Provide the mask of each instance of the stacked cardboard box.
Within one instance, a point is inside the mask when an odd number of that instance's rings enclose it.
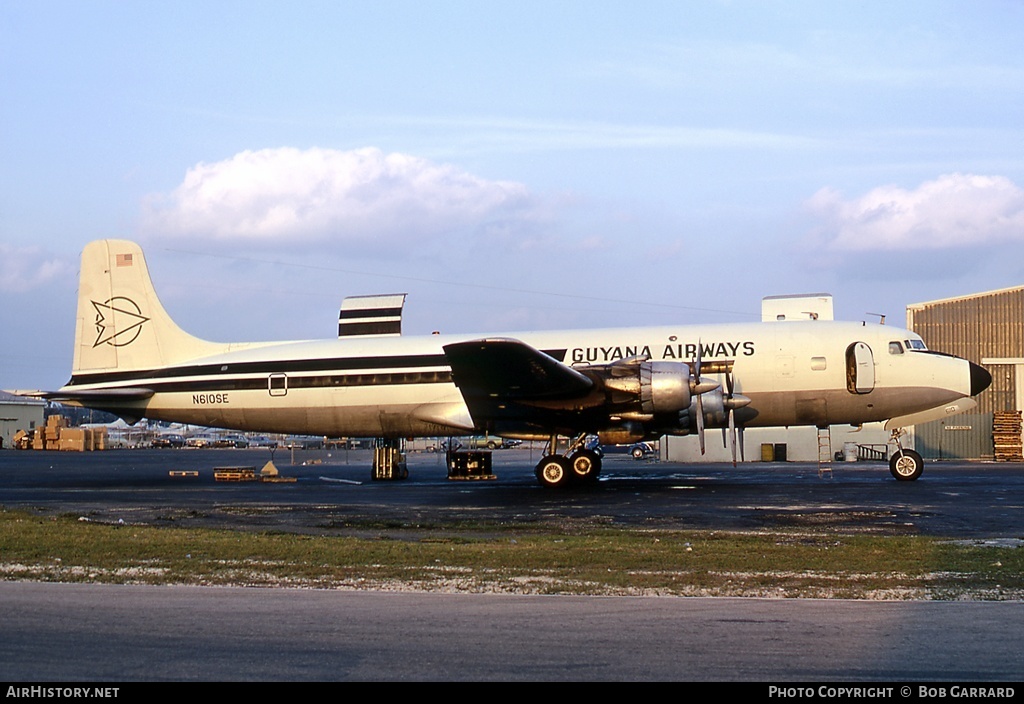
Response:
[[[34,450],[74,451],[80,452],[84,451],[105,450],[107,446],[107,433],[105,428],[72,428],[68,426],[65,417],[55,415],[49,417],[45,427],[37,428],[33,431],[31,446]]]
[[[23,430],[18,430],[13,437],[13,446],[19,450],[25,450],[32,449],[33,433],[30,433]]]
[[[60,438],[62,431],[66,428],[67,424],[66,419],[61,416],[50,416],[47,420],[46,425],[43,429],[44,450],[60,450]]]

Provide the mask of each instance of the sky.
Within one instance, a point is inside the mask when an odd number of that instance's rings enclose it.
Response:
[[[771,1],[509,2],[486,1],[167,2],[0,0],[0,389],[58,388],[71,374],[79,252],[94,238],[129,238],[142,244],[161,301],[179,324],[195,336],[220,341],[335,338],[340,300],[349,295],[407,293],[404,334],[502,332],[519,330],[757,321],[764,296],[824,292],[834,295],[836,318],[904,324],[908,304],[1024,284],[1024,5],[1016,0],[863,2]]]

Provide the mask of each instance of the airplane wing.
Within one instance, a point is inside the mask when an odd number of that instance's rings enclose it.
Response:
[[[506,429],[554,422],[558,427],[572,427],[573,400],[585,397],[594,389],[596,383],[592,379],[564,364],[548,354],[516,339],[492,338],[450,344],[443,348],[452,370],[453,381],[460,390],[475,423],[482,429]]]

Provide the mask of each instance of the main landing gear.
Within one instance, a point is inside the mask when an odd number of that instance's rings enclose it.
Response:
[[[553,488],[563,487],[573,483],[595,483],[601,471],[601,457],[597,452],[583,447],[587,435],[581,435],[572,442],[564,455],[557,454],[557,436],[552,436],[549,444],[548,453],[537,465],[535,471],[538,481],[543,486]]]
[[[897,452],[891,456],[889,462],[891,475],[898,481],[913,481],[920,477],[924,468],[924,461],[920,454],[912,450],[904,450],[900,442],[900,438],[905,432],[902,428],[897,428],[892,431],[892,440],[897,444]]]

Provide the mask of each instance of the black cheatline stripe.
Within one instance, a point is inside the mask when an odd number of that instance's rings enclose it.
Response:
[[[306,388],[346,388],[376,386],[451,383],[451,374],[447,370],[433,372],[412,372],[336,375],[328,375],[308,377],[288,377],[288,390]],[[220,378],[197,381],[161,381],[146,386],[157,393],[170,393],[177,392],[194,393],[219,391],[223,392],[246,390],[267,391],[269,381],[265,378],[246,379],[232,378]]]
[[[314,372],[341,372],[383,368],[406,369],[420,367],[443,367],[449,373],[447,358],[444,354],[403,356],[335,358],[301,360],[290,360],[198,365],[165,368],[161,369],[74,375],[66,386],[113,383],[123,381],[132,381],[148,388],[155,386],[148,381],[190,376],[219,376],[227,374],[292,374]],[[550,356],[560,361],[564,360],[566,349],[545,351]],[[188,384],[195,384],[200,382],[181,382]]]
[[[305,372],[362,370],[378,368],[447,367],[447,360],[443,354],[396,357],[364,357],[246,362],[242,363],[212,364],[174,367],[152,370],[139,370],[127,372],[114,372],[95,374],[80,374],[73,377],[69,385],[107,383],[130,380],[145,381],[190,376],[212,376],[230,373],[239,374],[301,373]]]

